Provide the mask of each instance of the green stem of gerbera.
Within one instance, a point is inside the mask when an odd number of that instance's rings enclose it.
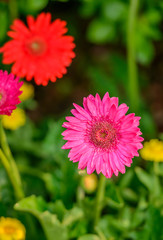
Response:
[[[7,173],[11,183],[14,189],[16,199],[19,200],[23,198],[24,197],[23,193],[21,189],[18,185],[14,177],[14,174],[10,165],[8,161],[8,160],[5,155],[0,148],[0,158],[3,165]]]
[[[138,8],[138,4],[139,0],[130,0],[130,4],[128,21],[127,32],[127,44],[128,64],[128,84],[129,98],[132,111],[137,112],[139,108],[139,89],[137,69],[136,61],[135,46],[135,29],[137,12]]]
[[[96,198],[95,212],[94,221],[94,227],[96,227],[100,218],[102,209],[103,207],[104,198],[105,194],[106,178],[102,173],[100,176],[98,187]]]
[[[159,173],[159,162],[154,161],[153,164],[154,168],[153,166],[154,170],[154,172],[157,176]]]
[[[0,153],[0,157],[3,165],[6,170],[7,173],[12,185],[14,189],[15,195],[17,200],[24,198],[24,192],[23,192],[21,180],[19,172],[17,166],[13,157],[10,150],[7,140],[2,124],[2,120],[0,118],[0,147],[1,145]]]

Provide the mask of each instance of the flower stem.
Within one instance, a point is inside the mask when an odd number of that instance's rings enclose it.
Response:
[[[94,223],[94,227],[96,227],[98,223],[101,213],[103,206],[103,202],[105,193],[106,177],[102,174],[101,173],[98,187],[96,198],[95,213]]]
[[[6,157],[0,148],[0,158],[3,165],[7,173],[11,183],[14,189],[16,199],[19,200],[23,198],[24,196],[22,192],[22,191],[17,184],[16,180],[15,182],[14,174],[11,167],[10,166],[8,161]]]
[[[159,162],[155,162],[154,160],[153,164],[154,172],[156,175],[159,175]]]
[[[138,1],[140,0],[130,0],[129,16],[128,20],[127,35],[127,43],[128,61],[128,82],[129,98],[132,110],[133,111],[137,112],[139,108],[139,88],[138,83],[137,68],[136,64],[135,47],[135,30],[136,18],[138,6]]]
[[[16,199],[19,200],[23,198],[24,197],[24,193],[22,189],[22,185],[20,175],[16,164],[11,153],[7,140],[5,133],[3,128],[1,118],[0,120],[0,146],[1,144],[0,156],[2,163],[5,168],[7,173],[15,192]]]

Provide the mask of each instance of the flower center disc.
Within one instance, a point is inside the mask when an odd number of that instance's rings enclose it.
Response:
[[[97,122],[93,125],[91,130],[90,133],[90,139],[91,143],[92,143],[97,147],[101,148],[102,149],[109,149],[114,145],[116,144],[117,137],[116,130],[112,125],[112,124],[107,121],[100,121],[102,122]]]
[[[45,43],[44,39],[40,38],[34,38],[30,40],[26,43],[26,45],[27,51],[32,55],[36,56],[40,56],[44,54],[46,52],[47,48],[46,41]]]
[[[6,96],[5,92],[2,91],[1,93],[1,89],[0,92],[0,105],[1,107],[6,100]]]
[[[13,235],[11,234],[15,233],[16,230],[15,227],[9,226],[5,226],[4,229],[5,234],[9,235]]]

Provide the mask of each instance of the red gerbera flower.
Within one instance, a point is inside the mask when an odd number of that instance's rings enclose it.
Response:
[[[22,21],[18,19],[14,21],[13,25],[11,27],[12,30],[7,33],[13,39],[8,42],[1,48],[1,52],[3,52],[3,64],[9,64],[14,63],[12,67],[12,72],[17,75],[21,77],[25,77],[29,82],[33,77],[37,85],[41,84],[45,86],[47,85],[49,80],[55,83],[56,78],[60,78],[67,72],[66,67],[70,65],[75,55],[73,51],[75,45],[73,42],[74,38],[71,36],[67,36],[63,35],[67,32],[66,22],[59,19],[51,22],[51,13],[41,13],[35,21],[32,16],[28,16],[27,19],[28,29]]]

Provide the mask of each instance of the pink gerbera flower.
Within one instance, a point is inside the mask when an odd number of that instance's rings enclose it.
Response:
[[[8,74],[7,71],[4,71],[0,70],[0,115],[11,115],[12,111],[12,110],[16,109],[16,105],[20,103],[20,101],[18,97],[22,92],[21,90],[20,92],[20,87],[22,86],[23,82],[19,82],[19,78],[14,78],[14,75],[12,74]]]
[[[66,149],[71,149],[68,156],[72,162],[79,162],[78,168],[83,169],[87,167],[87,173],[90,174],[96,170],[99,175],[100,172],[108,178],[112,177],[113,172],[117,176],[119,172],[125,173],[125,166],[130,167],[134,156],[139,156],[138,152],[143,146],[140,142],[144,140],[140,135],[142,134],[138,128],[140,117],[135,117],[135,113],[132,113],[125,115],[128,110],[127,105],[123,103],[118,107],[118,98],[114,97],[110,98],[108,93],[106,93],[102,100],[98,94],[94,97],[90,95],[83,100],[83,108],[76,104],[74,104],[75,109],[70,110],[75,117],[66,117],[67,122],[63,123],[63,127],[68,128],[62,134],[68,142],[61,148]]]

